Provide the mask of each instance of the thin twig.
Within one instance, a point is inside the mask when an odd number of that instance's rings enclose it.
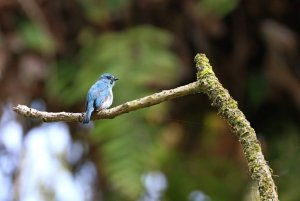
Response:
[[[169,90],[165,90],[159,93],[157,93],[138,99],[125,103],[110,109],[104,110],[98,112],[92,116],[92,120],[103,119],[111,119],[122,114],[137,110],[143,108],[155,105],[165,101],[191,94],[195,93],[200,91],[200,87],[199,82],[194,82],[189,84]],[[58,113],[51,112],[41,111],[28,107],[24,105],[18,105],[12,109],[19,114],[28,117],[40,120],[46,122],[54,122],[58,121],[73,122],[82,122],[84,113],[79,113],[57,112]]]

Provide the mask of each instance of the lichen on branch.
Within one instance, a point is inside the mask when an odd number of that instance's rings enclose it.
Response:
[[[258,189],[260,197],[262,201],[278,201],[278,196],[275,184],[272,177],[272,171],[264,158],[259,141],[257,139],[256,134],[254,130],[250,125],[244,114],[238,109],[238,105],[236,101],[231,97],[229,93],[221,84],[218,80],[214,73],[207,57],[203,54],[197,54],[195,58],[196,66],[198,71],[197,75],[197,79],[200,83],[203,92],[207,94],[212,103],[212,106],[217,107],[219,115],[223,117],[228,123],[231,127],[233,131],[236,135],[241,144],[246,158],[248,162],[248,165],[251,176],[252,179],[258,182]]]

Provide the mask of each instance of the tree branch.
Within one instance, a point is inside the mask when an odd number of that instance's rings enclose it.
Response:
[[[257,140],[255,131],[250,125],[245,116],[238,108],[237,103],[223,87],[215,75],[207,57],[203,54],[197,54],[195,58],[197,73],[197,81],[174,89],[168,90],[125,103],[107,110],[100,111],[93,115],[92,120],[101,119],[108,119],[113,118],[119,115],[150,106],[172,99],[190,94],[202,92],[206,93],[212,102],[212,106],[218,108],[218,112],[229,124],[241,143],[245,156],[248,162],[249,169],[252,179],[258,182],[258,190],[262,201],[278,201],[278,197],[275,184],[272,178],[272,171],[265,160],[258,140]],[[23,105],[19,105],[13,109],[18,113],[25,116],[35,118],[47,122],[59,121],[78,122],[82,121],[84,113],[65,113],[67,112],[52,113],[44,112],[33,109]]]
[[[249,169],[252,179],[258,182],[258,190],[262,201],[278,201],[278,196],[275,184],[272,178],[272,171],[265,160],[262,152],[260,144],[256,137],[256,134],[254,130],[250,125],[245,116],[238,108],[237,102],[232,98],[228,92],[221,84],[218,80],[214,73],[207,57],[203,54],[197,54],[195,58],[196,66],[198,71],[197,76],[197,80],[199,81],[204,93],[206,93],[212,102],[212,106],[218,108],[218,113],[227,121],[238,138],[241,144],[246,158],[248,162]]]
[[[125,103],[110,109],[99,111],[92,116],[92,120],[103,119],[111,119],[122,114],[137,110],[143,108],[155,105],[165,101],[191,94],[195,93],[200,91],[200,87],[199,82],[194,82],[189,84],[169,90],[165,90],[159,93],[157,93],[138,99]],[[58,121],[73,122],[82,122],[85,113],[79,113],[57,112],[58,113],[51,112],[39,111],[35,109],[28,107],[24,105],[18,105],[12,109],[19,114],[28,117],[40,120],[46,122],[54,122]]]

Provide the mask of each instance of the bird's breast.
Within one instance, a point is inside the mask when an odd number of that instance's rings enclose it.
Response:
[[[103,104],[102,104],[100,109],[106,109],[110,107],[113,101],[113,95],[111,89],[109,93],[109,94],[105,99],[103,102]]]

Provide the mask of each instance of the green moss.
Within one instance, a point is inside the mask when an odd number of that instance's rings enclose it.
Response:
[[[197,78],[201,85],[204,85],[201,88],[203,92],[207,94],[212,102],[212,106],[217,107],[219,115],[227,121],[238,138],[238,139],[241,144],[246,158],[248,162],[249,169],[252,179],[256,180],[258,184],[258,189],[260,196],[261,200],[275,201],[279,199],[278,198],[276,187],[272,178],[272,171],[265,160],[263,155],[261,149],[259,142],[256,137],[255,131],[250,125],[245,116],[238,108],[238,103],[231,97],[229,93],[221,84],[216,77],[211,66],[207,57],[203,54],[197,54],[195,58],[196,65],[197,71]]]

